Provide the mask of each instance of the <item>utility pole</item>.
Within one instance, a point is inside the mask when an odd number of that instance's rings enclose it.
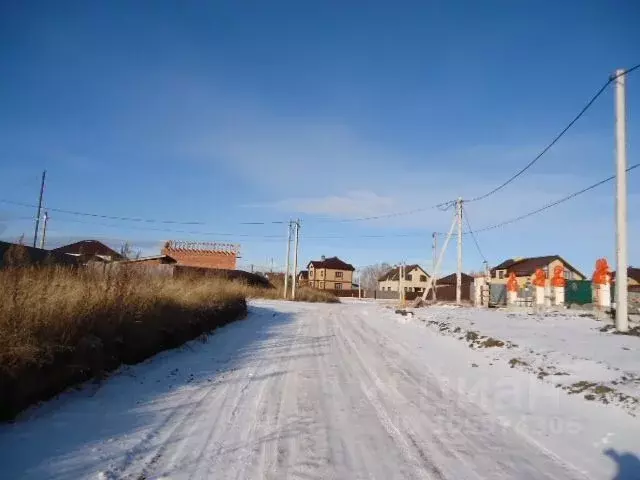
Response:
[[[43,226],[43,231],[42,235],[40,248],[43,249],[45,248],[46,234],[48,221],[49,219],[48,213],[49,212],[45,211],[43,221],[44,221]]]
[[[437,298],[436,295],[436,289],[437,275],[436,271],[437,253],[437,233],[433,231],[433,264],[432,275],[433,294],[432,296],[434,302]]]
[[[287,299],[288,295],[288,281],[290,266],[290,251],[292,222],[290,221],[288,224],[288,235],[287,239],[286,258],[286,268],[284,280],[284,299]]]
[[[295,238],[294,243],[295,241],[294,252],[294,262],[292,284],[292,299],[295,300],[296,296],[296,289],[298,270],[298,255],[299,237],[300,221],[299,219],[294,223],[295,227]]]
[[[45,169],[42,174],[41,186],[40,190],[38,206],[37,214],[35,224],[34,236],[33,241],[33,247],[36,248],[37,246],[37,241],[39,229],[39,225],[41,214],[43,197],[45,185],[46,173]]]
[[[457,212],[457,226],[458,232],[457,255],[457,262],[456,285],[456,304],[461,306],[461,294],[462,280],[461,276],[462,272],[462,199],[463,198],[459,197],[456,204]]]
[[[616,314],[616,329],[621,332],[628,332],[628,275],[627,238],[627,183],[626,126],[626,94],[625,90],[626,70],[619,69],[615,71],[616,91],[615,105],[616,119],[616,155],[617,159],[616,178],[616,277],[615,292]]]

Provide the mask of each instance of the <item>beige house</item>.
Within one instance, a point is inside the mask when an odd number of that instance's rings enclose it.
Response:
[[[490,270],[491,284],[506,284],[511,272],[515,273],[519,286],[522,287],[532,283],[535,277],[535,273],[538,268],[542,269],[545,273],[548,279],[552,278],[555,267],[559,265],[564,267],[564,277],[568,280],[583,280],[587,277],[558,255],[548,256],[508,259]]]
[[[353,274],[356,268],[336,257],[325,258],[323,255],[320,261],[312,261],[307,265],[308,275],[308,283],[310,287],[323,290],[352,290]]]
[[[426,287],[428,282],[429,276],[419,265],[415,264],[413,265],[406,265],[404,279],[402,283],[405,292],[417,292],[422,293]],[[398,292],[400,287],[399,277],[399,267],[395,267],[378,279],[378,291],[385,291]]]

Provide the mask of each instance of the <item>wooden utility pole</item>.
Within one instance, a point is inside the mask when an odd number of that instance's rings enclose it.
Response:
[[[46,175],[46,170],[44,170],[42,174],[41,184],[39,197],[37,215],[36,214],[33,242],[33,248],[37,247],[37,240],[38,236],[40,219],[41,215],[42,207],[43,196],[44,192]]]
[[[615,293],[616,315],[616,329],[621,332],[628,332],[628,266],[627,247],[627,191],[626,112],[626,94],[625,90],[626,70],[618,69],[615,74],[616,89],[615,102],[616,124],[616,242],[616,274]]]

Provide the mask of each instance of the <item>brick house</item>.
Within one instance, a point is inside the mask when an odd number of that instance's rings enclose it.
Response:
[[[405,275],[402,283],[406,292],[415,292],[422,293],[426,287],[429,277],[426,271],[417,264],[405,265]],[[398,292],[399,286],[399,267],[394,267],[378,279],[378,291],[389,291]]]
[[[352,265],[347,263],[336,257],[325,258],[323,255],[320,261],[312,261],[307,265],[309,286],[317,289],[328,290],[353,290],[353,273],[355,269]]]
[[[506,284],[510,273],[515,273],[519,286],[523,287],[528,284],[531,284],[535,276],[535,272],[539,268],[544,271],[548,279],[553,276],[554,268],[559,265],[564,267],[564,275],[566,280],[583,280],[587,277],[558,255],[547,256],[509,259],[490,270],[491,284]]]
[[[176,261],[176,265],[206,268],[211,268],[229,270],[235,270],[239,253],[239,246],[234,244],[220,243],[197,242],[166,241],[160,255],[167,256]]]

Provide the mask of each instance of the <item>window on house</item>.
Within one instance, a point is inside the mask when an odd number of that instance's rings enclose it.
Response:
[[[324,270],[321,270],[320,273],[320,277],[324,277]]]
[[[412,276],[410,273],[408,276],[407,274],[407,279],[408,281],[412,281]]]
[[[335,278],[342,278],[343,276],[343,272],[339,271],[336,271],[335,274]]]
[[[427,280],[427,276],[425,275],[420,275],[420,282],[426,282]]]
[[[336,283],[335,285],[335,289],[338,290],[342,290],[342,284],[340,283]]]
[[[504,279],[505,275],[505,271],[503,270],[499,270],[497,273],[498,277],[496,278],[503,279]]]
[[[571,270],[565,269],[564,272],[564,278],[567,280],[573,280],[574,278],[574,274]]]

